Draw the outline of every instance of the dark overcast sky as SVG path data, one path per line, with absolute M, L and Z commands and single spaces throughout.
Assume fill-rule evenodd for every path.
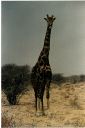
M 85 74 L 85 1 L 81 2 L 76 2 L 70 1 L 72 2 L 66 1 L 68 2 L 62 1 L 48 2 L 44 1 L 40 2 L 34 2 L 30 1 L 22 2 L 15 1 L 17 2 L 9 1 L 7 2 L 3 1 L 1 10 L 2 8 L 1 15 L 2 13 L 1 24 L 1 31 L 2 37 L 1 41 L 2 45 L 2 64 L 13 63 L 20 65 L 28 64 L 32 67 L 36 62 L 38 58 L 40 52 L 43 46 L 45 33 L 46 33 L 46 29 L 47 25 L 43 18 L 48 14 L 50 15 L 53 14 L 56 18 L 56 19 L 53 25 L 51 36 L 50 57 L 49 56 L 51 66 L 54 73 L 64 73 L 65 75 L 84 74 Z

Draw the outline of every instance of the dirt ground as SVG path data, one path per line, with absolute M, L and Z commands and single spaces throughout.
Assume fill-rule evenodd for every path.
M 60 87 L 55 84 L 52 83 L 51 85 L 50 94 L 50 106 L 49 110 L 47 110 L 45 94 L 44 97 L 44 102 L 45 116 L 41 116 L 37 117 L 35 114 L 34 99 L 34 94 L 33 89 L 32 89 L 22 96 L 18 105 L 10 106 L 8 103 L 4 94 L 2 94 L 2 116 L 5 115 L 8 117 L 6 118 L 11 118 L 14 123 L 14 127 L 23 127 L 21 128 L 28 127 L 46 127 L 69 126 L 74 126 L 72 127 L 79 126 L 84 127 L 85 125 L 85 83 L 71 84 L 64 84 Z

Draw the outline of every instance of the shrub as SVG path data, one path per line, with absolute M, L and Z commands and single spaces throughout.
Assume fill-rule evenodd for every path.
M 63 74 L 53 74 L 52 80 L 54 81 L 52 82 L 55 82 L 59 85 L 64 82 L 64 79 Z
M 30 67 L 26 65 L 24 66 L 19 66 L 12 64 L 8 64 L 3 66 L 2 67 L 2 89 L 6 95 L 7 97 L 8 102 L 9 100 L 10 105 L 15 105 L 17 102 L 17 97 L 27 89 L 27 86 L 30 79 Z

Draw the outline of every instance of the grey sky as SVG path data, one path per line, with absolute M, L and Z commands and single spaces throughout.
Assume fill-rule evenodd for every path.
M 11 1 L 5 2 L 3 0 L 2 5 L 2 19 L 1 17 L 2 23 L 1 29 L 2 31 L 2 40 L 1 38 L 2 46 L 2 64 L 13 63 L 21 65 L 26 64 L 30 65 L 32 67 L 36 62 L 38 58 L 40 52 L 43 46 L 45 33 L 46 33 L 46 29 L 47 25 L 43 18 L 48 14 L 50 15 L 53 14 L 56 18 L 56 19 L 53 25 L 51 37 L 51 41 L 50 56 L 49 58 L 53 73 L 64 73 L 65 75 L 80 74 L 85 74 L 85 1 L 81 2 L 67 2 L 63 1 L 57 2 L 59 1 L 52 2 L 48 2 L 44 1 L 40 2 L 34 2 L 30 1 L 22 2 L 15 2 Z

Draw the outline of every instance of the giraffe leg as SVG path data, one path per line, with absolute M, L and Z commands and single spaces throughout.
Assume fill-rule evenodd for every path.
M 37 99 L 38 101 L 38 110 L 36 112 L 36 116 L 44 116 L 45 115 L 44 111 L 43 102 L 43 98 L 39 98 Z
M 37 112 L 37 96 L 35 99 L 35 104 L 36 110 Z
M 41 101 L 42 107 L 41 105 L 42 108 L 41 109 L 42 115 L 45 115 L 44 110 L 43 102 L 43 98 L 42 96 Z
M 37 93 L 35 91 L 35 106 L 37 112 Z
M 47 107 L 49 110 L 49 96 L 50 98 L 49 89 L 49 85 L 46 85 L 46 93 L 47 103 Z
M 41 112 L 41 99 L 39 98 L 37 98 L 37 107 L 36 116 L 41 116 L 42 115 Z
M 40 99 L 38 97 L 38 108 L 40 111 Z
M 42 111 L 44 111 L 43 104 L 43 98 L 41 99 L 42 107 Z
M 41 102 L 40 98 L 37 98 L 37 110 L 40 111 L 41 109 Z

